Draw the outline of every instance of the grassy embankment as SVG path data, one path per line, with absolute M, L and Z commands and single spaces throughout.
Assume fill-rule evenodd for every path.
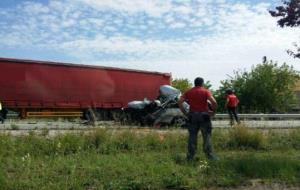
M 186 135 L 179 133 L 160 134 L 153 132 L 137 135 L 133 132 L 112 133 L 104 130 L 97 130 L 87 135 L 70 134 L 50 138 L 33 134 L 21 137 L 14 137 L 7 135 L 0 136 L 0 189 L 52 189 L 109 189 L 114 190 L 123 189 L 200 189 L 213 186 L 230 187 L 242 185 L 253 179 L 260 179 L 266 182 L 273 182 L 296 186 L 300 186 L 300 130 L 293 130 L 283 133 L 270 131 L 264 134 L 258 130 L 242 128 L 228 130 L 214 130 L 213 139 L 215 150 L 220 157 L 220 161 L 212 162 L 206 160 L 201 149 L 202 138 L 199 138 L 198 160 L 191 163 L 185 162 L 186 140 Z

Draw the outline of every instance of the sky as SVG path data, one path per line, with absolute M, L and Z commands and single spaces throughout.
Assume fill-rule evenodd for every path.
M 198 76 L 210 81 L 215 89 L 220 85 L 220 81 L 229 78 L 237 70 L 249 70 L 257 64 L 261 63 L 264 56 L 281 64 L 285 62 L 293 66 L 296 70 L 300 70 L 300 59 L 295 59 L 286 54 L 286 50 L 293 47 L 294 42 L 300 41 L 300 28 L 281 28 L 276 24 L 276 19 L 269 15 L 268 11 L 283 3 L 279 0 L 0 0 L 0 57 L 53 61 L 134 69 L 172 73 L 172 78 L 187 78 L 191 81 Z

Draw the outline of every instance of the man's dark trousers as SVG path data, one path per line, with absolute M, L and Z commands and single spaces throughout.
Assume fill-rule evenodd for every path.
M 0 120 L 2 124 L 4 123 L 4 119 L 2 115 L 2 109 L 0 112 Z
M 234 118 L 238 124 L 239 123 L 239 119 L 237 114 L 237 110 L 236 107 L 227 107 L 228 113 L 230 117 L 230 123 L 233 124 Z
M 197 146 L 197 138 L 199 130 L 201 130 L 202 135 L 203 139 L 203 150 L 207 157 L 210 158 L 214 155 L 212 154 L 211 137 L 212 126 L 211 122 L 210 117 L 207 112 L 192 112 L 190 113 L 189 114 L 189 120 L 188 129 L 189 133 L 188 144 L 188 149 L 187 158 L 188 160 L 192 160 L 196 152 Z

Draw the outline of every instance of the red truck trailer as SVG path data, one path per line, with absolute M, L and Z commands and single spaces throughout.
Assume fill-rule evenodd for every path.
M 108 67 L 63 63 L 40 61 L 3 58 L 0 58 L 0 100 L 5 108 L 19 112 L 23 117 L 36 116 L 72 116 L 81 115 L 86 110 L 90 108 L 105 113 L 110 113 L 111 111 L 126 107 L 129 101 L 147 98 L 151 100 L 156 99 L 160 85 L 170 84 L 171 77 L 170 73 L 164 73 L 143 71 Z

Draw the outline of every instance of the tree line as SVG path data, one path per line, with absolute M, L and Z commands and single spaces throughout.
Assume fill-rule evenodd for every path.
M 219 105 L 219 112 L 225 112 L 225 108 L 221 105 L 225 105 L 225 91 L 228 89 L 233 89 L 241 101 L 239 107 L 241 113 L 274 113 L 290 111 L 293 107 L 296 107 L 297 102 L 294 91 L 296 83 L 299 79 L 299 72 L 293 69 L 293 67 L 286 64 L 280 65 L 272 61 L 268 61 L 264 56 L 263 63 L 252 67 L 251 71 L 244 71 L 240 70 L 234 71 L 234 74 L 226 79 L 221 81 L 220 87 L 216 90 L 212 90 L 209 81 L 205 82 L 205 87 L 211 90 Z M 277 24 L 281 27 L 300 27 L 300 0 L 282 0 L 282 5 L 275 7 L 275 10 L 269 10 L 270 16 L 278 18 Z M 176 79 L 171 82 L 174 87 L 179 89 L 183 92 L 192 87 L 192 83 L 187 79 Z M 300 46 L 295 41 L 294 45 L 294 49 L 287 50 L 287 53 L 295 58 L 300 58 Z
M 272 17 L 280 18 L 279 19 L 277 22 L 278 25 L 283 28 L 286 27 L 300 27 L 300 0 L 282 0 L 283 4 L 276 7 L 275 10 L 270 10 L 269 12 Z M 291 49 L 287 50 L 287 53 L 295 58 L 300 58 L 300 47 L 297 42 L 294 42 L 294 49 Z
M 228 89 L 232 89 L 238 97 L 240 101 L 239 110 L 242 113 L 284 113 L 289 111 L 296 106 L 297 102 L 294 90 L 297 82 L 300 78 L 299 73 L 293 67 L 286 64 L 279 65 L 278 63 L 271 60 L 267 62 L 266 57 L 262 63 L 252 67 L 250 71 L 236 70 L 232 76 L 228 76 L 228 78 L 221 81 L 221 85 L 215 90 L 211 89 L 211 85 L 209 81 L 205 81 L 205 87 L 211 90 L 219 105 L 218 112 L 225 112 L 224 103 L 225 105 L 225 91 Z M 178 89 L 183 93 L 188 89 L 192 87 L 192 82 L 187 79 L 174 79 L 172 82 L 172 86 Z

